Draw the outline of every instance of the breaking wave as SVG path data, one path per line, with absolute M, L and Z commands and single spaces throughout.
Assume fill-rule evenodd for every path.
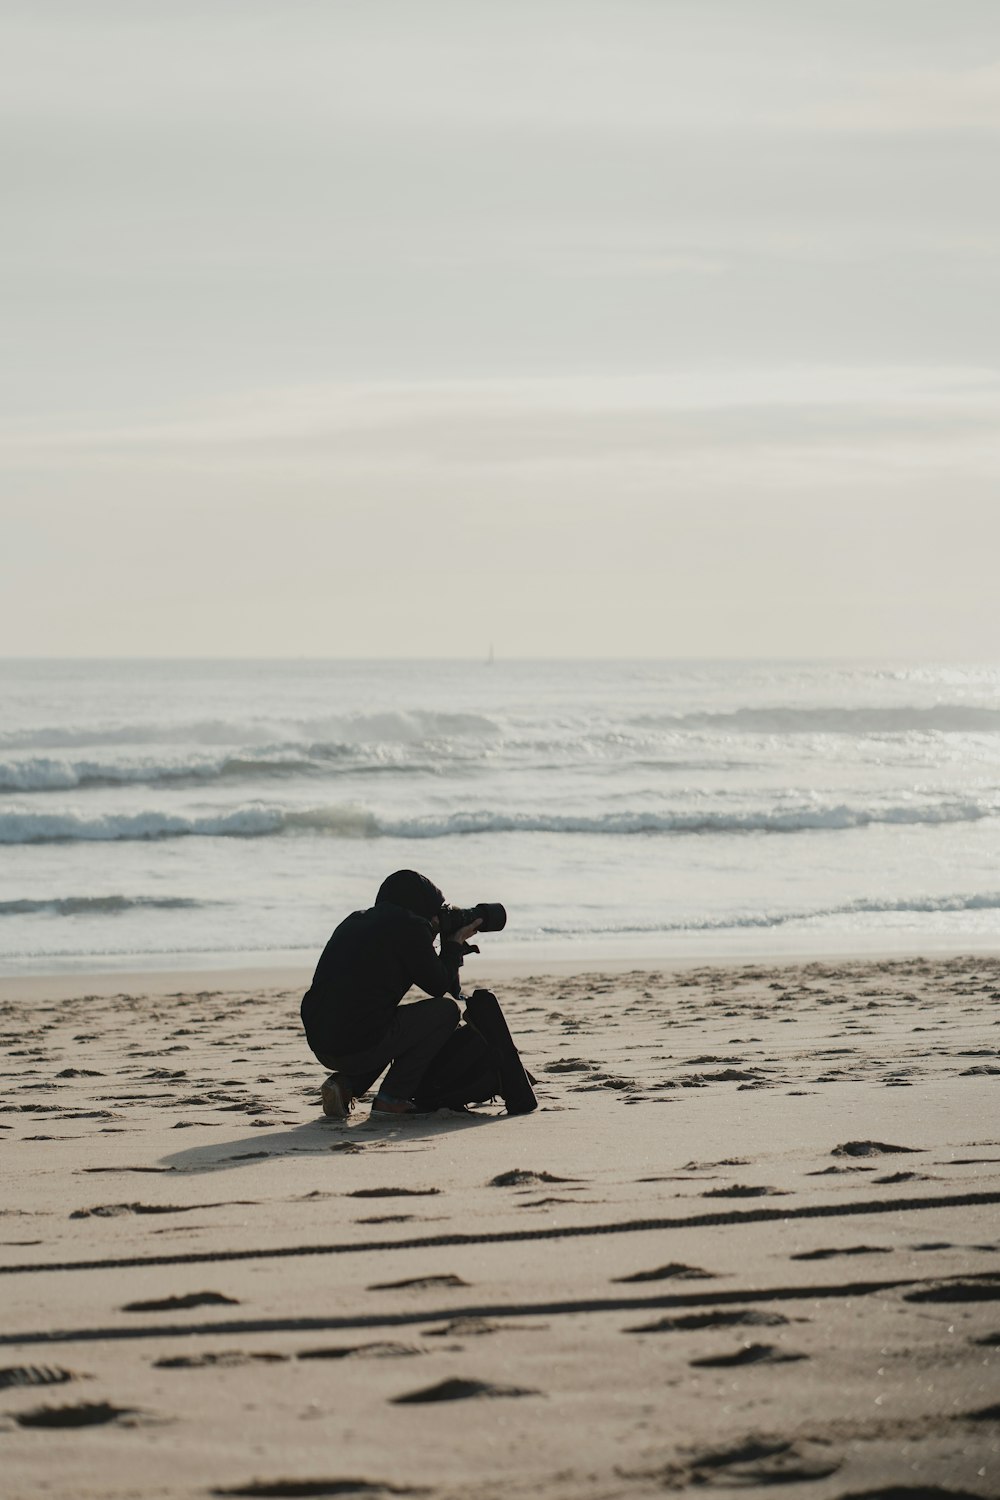
M 196 816 L 175 815 L 156 811 L 86 817 L 71 813 L 57 814 L 22 812 L 0 813 L 0 844 L 18 844 L 66 842 L 150 841 L 192 836 L 254 838 L 303 830 L 339 837 L 374 837 L 381 831 L 372 813 L 353 807 L 305 809 L 299 812 L 281 808 L 251 807 L 225 813 Z
M 1000 892 L 932 897 L 908 897 L 896 899 L 861 899 L 844 904 L 807 910 L 747 913 L 722 917 L 651 924 L 628 924 L 580 927 L 551 925 L 540 929 L 544 936 L 585 936 L 727 931 L 746 929 L 768 929 L 796 923 L 815 922 L 834 917 L 872 914 L 935 913 L 1000 910 Z
M 299 809 L 254 805 L 215 814 L 185 815 L 155 811 L 87 817 L 72 813 L 49 813 L 19 810 L 0 813 L 0 845 L 78 841 L 147 841 L 186 837 L 258 838 L 286 834 L 319 834 L 325 837 L 431 839 L 473 834 L 530 833 L 610 835 L 789 834 L 805 831 L 844 831 L 875 825 L 937 825 L 978 821 L 998 816 L 1000 801 L 953 800 L 880 806 L 817 805 L 745 811 L 619 812 L 593 816 L 483 810 L 405 819 L 381 819 L 369 809 L 351 804 Z
M 969 704 L 939 704 L 934 706 L 852 707 L 746 707 L 724 712 L 698 712 L 638 716 L 630 722 L 644 727 L 672 730 L 710 730 L 724 733 L 773 734 L 793 734 L 894 735 L 910 733 L 967 733 L 1000 732 L 1000 708 Z
M 173 723 L 111 723 L 81 727 L 50 725 L 32 729 L 0 731 L 0 748 L 45 750 L 107 746 L 177 745 L 192 746 L 264 746 L 285 740 L 304 748 L 310 741 L 327 741 L 347 745 L 399 744 L 408 745 L 466 737 L 493 738 L 500 732 L 494 722 L 481 714 L 424 710 L 389 710 L 375 713 L 322 716 L 282 723 L 272 719 L 250 720 L 192 720 Z
M 376 749 L 360 754 L 358 747 L 345 744 L 315 744 L 298 751 L 293 747 L 213 758 L 196 757 L 185 761 L 114 763 L 46 757 L 36 757 L 0 762 L 0 794 L 25 794 L 135 786 L 194 786 L 256 780 L 286 780 L 301 776 L 325 777 L 347 771 L 353 774 L 442 774 L 442 757 L 421 759 L 405 758 Z
M 234 756 L 220 759 L 182 763 L 120 765 L 42 757 L 0 762 L 0 793 L 25 793 L 72 790 L 134 785 L 186 785 L 265 775 L 279 776 L 297 774 L 308 769 L 309 761 L 299 758 L 256 758 Z
M 973 821 L 995 816 L 1000 809 L 991 803 L 957 801 L 922 805 L 909 804 L 863 808 L 841 804 L 827 807 L 807 806 L 784 810 L 749 810 L 743 813 L 702 811 L 663 813 L 645 811 L 610 813 L 597 816 L 488 812 L 456 813 L 444 819 L 420 818 L 380 826 L 378 832 L 399 837 L 430 838 L 461 834 L 513 832 L 602 835 L 792 833 L 813 830 L 843 831 L 878 824 L 936 824 Z
M 480 768 L 486 753 L 481 742 L 460 741 L 416 746 L 379 742 L 369 745 L 323 741 L 303 746 L 285 744 L 218 756 L 194 755 L 176 759 L 137 759 L 127 762 L 47 756 L 0 759 L 0 796 L 98 790 L 132 786 L 191 787 L 258 782 L 287 782 L 296 778 L 334 781 L 337 777 L 420 776 L 438 778 Z M 536 774 L 560 771 L 572 758 L 594 762 L 606 752 L 608 737 L 564 743 L 503 742 L 508 755 Z M 686 772 L 745 770 L 753 762 L 732 759 L 663 757 L 631 759 L 628 765 L 635 771 L 679 773 Z M 620 750 L 625 736 L 614 734 L 613 749 Z
M 0 901 L 0 917 L 42 914 L 62 916 L 118 914 L 137 909 L 174 910 L 200 908 L 207 903 L 188 898 L 127 897 L 123 895 L 84 896 L 44 899 L 24 899 Z

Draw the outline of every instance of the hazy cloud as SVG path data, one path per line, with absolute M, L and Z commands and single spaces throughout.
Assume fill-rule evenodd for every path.
M 1000 88 L 1000 6 L 986 0 L 556 0 L 68 0 L 8 0 L 0 6 L 0 158 L 7 214 L 0 258 L 5 336 L 0 453 L 6 527 L 0 621 L 10 651 L 283 651 L 441 652 L 455 637 L 454 612 L 475 614 L 485 595 L 508 652 L 835 651 L 981 653 L 1000 622 L 988 559 L 1000 546 L 997 478 L 1000 205 L 994 183 Z

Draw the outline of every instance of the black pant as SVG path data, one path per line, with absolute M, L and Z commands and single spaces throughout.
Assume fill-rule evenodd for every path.
M 367 1091 L 391 1062 L 380 1091 L 391 1098 L 411 1099 L 431 1061 L 460 1023 L 461 1011 L 458 1002 L 447 996 L 438 996 L 399 1006 L 391 1025 L 378 1042 L 367 1048 L 354 1053 L 316 1054 L 323 1066 L 343 1074 L 353 1094 L 360 1095 Z

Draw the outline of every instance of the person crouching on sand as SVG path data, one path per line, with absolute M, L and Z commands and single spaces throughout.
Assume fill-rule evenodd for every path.
M 413 1097 L 427 1067 L 460 1023 L 458 972 L 466 941 L 480 928 L 479 918 L 442 941 L 440 955 L 433 946 L 445 901 L 442 893 L 427 877 L 407 869 L 391 874 L 381 885 L 372 908 L 351 913 L 335 929 L 324 950 L 300 1009 L 309 1047 L 324 1067 L 332 1070 L 321 1090 L 325 1115 L 345 1119 L 363 1094 L 386 1072 L 372 1107 L 372 1114 L 408 1114 L 418 1112 Z M 400 1005 L 413 984 L 431 997 Z

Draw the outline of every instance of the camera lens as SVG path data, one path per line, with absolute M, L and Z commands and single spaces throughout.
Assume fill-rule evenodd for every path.
M 479 903 L 474 909 L 475 915 L 481 919 L 481 931 L 492 932 L 501 930 L 506 926 L 507 914 L 503 905 L 499 903 Z

